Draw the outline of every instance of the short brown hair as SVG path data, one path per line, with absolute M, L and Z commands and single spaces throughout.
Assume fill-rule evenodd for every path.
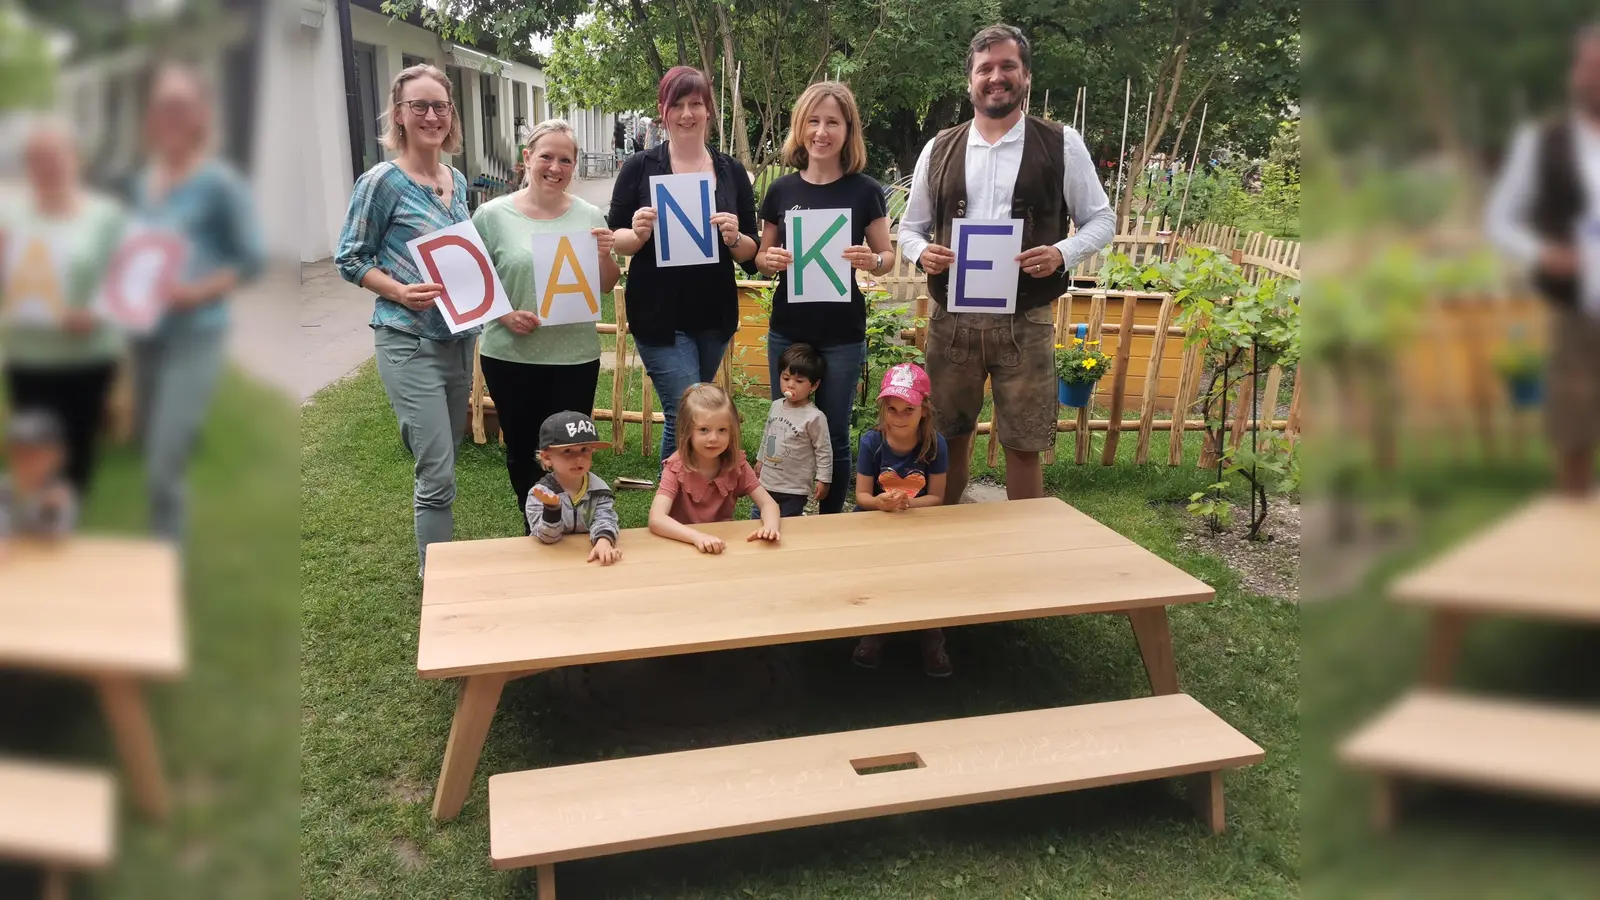
M 844 117 L 847 131 L 845 144 L 839 152 L 843 174 L 854 174 L 865 170 L 867 156 L 858 108 L 852 92 L 843 82 L 825 81 L 811 84 L 794 103 L 789 132 L 782 151 L 784 165 L 802 170 L 808 165 L 809 155 L 805 148 L 803 125 L 817 105 L 825 98 L 831 97 L 839 106 Z
M 404 69 L 396 75 L 391 85 L 390 101 L 381 138 L 382 147 L 399 153 L 405 149 L 406 141 L 403 127 L 394 122 L 394 111 L 401 104 L 405 85 L 412 80 L 425 77 L 432 79 L 444 87 L 447 95 L 454 96 L 453 86 L 447 75 L 437 67 L 427 64 L 417 64 Z M 453 155 L 459 153 L 463 146 L 463 137 L 460 110 L 452 109 L 450 129 L 441 149 L 444 153 Z
M 710 116 L 717 116 L 715 101 L 708 78 L 699 70 L 689 66 L 680 65 L 668 70 L 662 78 L 658 87 L 658 114 L 664 117 L 666 112 L 686 96 L 693 94 L 699 96 L 704 103 Z
M 966 64 L 966 71 L 969 77 L 973 69 L 976 54 L 985 50 L 997 43 L 1012 41 L 1018 45 L 1020 59 L 1025 70 L 1031 72 L 1031 48 L 1028 40 L 1022 31 L 1015 26 L 1004 24 L 996 24 L 980 30 L 970 41 Z

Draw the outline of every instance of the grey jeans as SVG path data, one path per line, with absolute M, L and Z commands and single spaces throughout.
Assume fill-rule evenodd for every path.
M 374 328 L 377 368 L 390 403 L 398 419 L 402 443 L 415 458 L 414 521 L 420 568 L 425 566 L 427 545 L 453 539 L 453 501 L 455 497 L 455 457 L 467 422 L 476 338 L 471 336 L 450 340 L 433 340 L 386 327 Z
M 186 519 L 185 472 L 206 413 L 217 386 L 225 358 L 227 331 L 223 328 L 191 327 L 186 323 L 133 343 L 136 422 L 144 457 L 150 512 L 150 528 L 156 536 L 181 544 Z

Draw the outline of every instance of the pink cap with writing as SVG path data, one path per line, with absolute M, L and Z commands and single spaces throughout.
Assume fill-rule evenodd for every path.
M 886 397 L 898 397 L 918 406 L 922 405 L 931 388 L 928 375 L 923 368 L 913 363 L 902 363 L 892 367 L 884 374 L 880 388 L 879 399 Z

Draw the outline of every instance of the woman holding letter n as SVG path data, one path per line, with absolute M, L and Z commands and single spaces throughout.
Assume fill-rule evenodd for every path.
M 506 465 L 525 533 L 532 533 L 523 514 L 529 492 L 544 474 L 538 461 L 540 428 L 549 416 L 566 410 L 592 415 L 600 365 L 601 344 L 592 321 L 550 325 L 542 322 L 546 303 L 585 304 L 592 299 L 596 316 L 600 295 L 613 289 L 621 274 L 612 256 L 612 236 L 601 210 L 568 191 L 579 155 L 573 130 L 564 120 L 554 119 L 536 125 L 525 137 L 523 155 L 526 183 L 520 191 L 483 203 L 472 217 L 515 310 L 485 326 L 480 349 L 482 372 L 495 405 L 506 446 Z M 597 241 L 600 272 L 584 273 L 575 257 L 557 255 L 550 272 L 535 270 L 533 235 L 591 233 Z
M 768 355 L 774 401 L 779 397 L 780 356 L 795 343 L 808 343 L 822 354 L 827 364 L 815 401 L 827 419 L 833 455 L 833 479 L 818 508 L 824 514 L 840 512 L 851 482 L 850 432 L 853 402 L 866 352 L 866 304 L 854 274 L 856 268 L 879 276 L 894 266 L 885 199 L 881 185 L 864 172 L 866 152 L 857 105 L 847 86 L 834 81 L 812 84 L 796 101 L 784 150 L 784 163 L 802 170 L 774 180 L 765 195 L 760 213 L 764 228 L 756 265 L 765 276 L 777 276 L 768 340 Z M 849 245 L 838 260 L 812 259 L 812 252 L 826 242 L 828 222 L 819 223 L 821 233 L 801 236 L 805 246 L 788 246 L 787 210 L 850 210 Z M 823 298 L 828 296 L 827 286 L 848 282 L 837 301 L 794 302 L 787 269 L 801 253 L 805 279 L 821 280 Z
M 661 459 L 666 460 L 676 448 L 675 424 L 677 404 L 685 389 L 696 382 L 713 382 L 739 320 L 735 262 L 751 273 L 757 248 L 754 197 L 749 175 L 739 162 L 707 145 L 707 123 L 716 113 L 708 78 L 692 67 L 678 66 L 668 71 L 659 84 L 658 105 L 668 140 L 627 160 L 618 175 L 608 217 L 618 253 L 633 257 L 624 301 L 630 328 L 662 406 L 665 422 L 662 432 Z M 708 174 L 713 182 L 709 208 L 698 198 L 657 209 L 652 179 L 656 176 Z M 656 258 L 661 232 L 682 225 L 671 252 L 712 255 L 708 264 L 659 266 Z
M 467 421 L 476 327 L 453 333 L 435 302 L 444 288 L 422 276 L 407 247 L 407 242 L 469 219 L 465 176 L 440 160 L 441 154 L 461 152 L 462 128 L 451 102 L 451 82 L 438 68 L 416 64 L 401 71 L 391 84 L 389 116 L 382 139 L 386 148 L 400 152 L 397 160 L 377 163 L 356 182 L 335 260 L 343 278 L 377 294 L 373 319 L 377 368 L 400 427 L 402 441 L 415 458 L 414 520 L 420 567 L 425 562 L 427 544 L 452 540 L 455 454 Z

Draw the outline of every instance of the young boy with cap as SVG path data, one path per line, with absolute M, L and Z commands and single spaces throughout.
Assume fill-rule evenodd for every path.
M 11 417 L 6 433 L 8 471 L 0 477 L 0 543 L 15 534 L 36 537 L 60 537 L 70 533 L 76 523 L 77 501 L 70 484 L 62 474 L 65 458 L 62 429 L 56 418 L 46 411 L 22 410 Z
M 613 493 L 607 484 L 591 472 L 593 449 L 604 446 L 590 417 L 580 412 L 568 411 L 551 415 L 542 423 L 539 434 L 539 460 L 548 473 L 530 490 L 526 503 L 526 515 L 534 536 L 544 543 L 555 544 L 566 534 L 587 531 L 592 545 L 588 561 L 609 565 L 621 559 L 621 552 L 617 547 L 619 528 Z

